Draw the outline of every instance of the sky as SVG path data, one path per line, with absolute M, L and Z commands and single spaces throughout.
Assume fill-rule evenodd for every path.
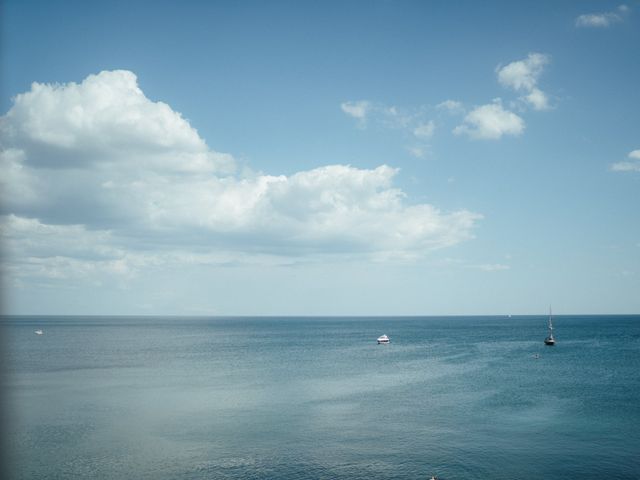
M 6 0 L 1 4 L 0 107 L 0 206 L 2 309 L 4 314 L 113 315 L 465 315 L 543 314 L 550 306 L 559 314 L 640 313 L 640 2 L 325 1 L 116 1 L 107 2 Z

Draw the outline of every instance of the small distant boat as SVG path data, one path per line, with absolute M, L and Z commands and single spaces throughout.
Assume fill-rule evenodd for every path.
M 33 332 L 37 335 L 43 335 L 43 330 L 39 329 L 38 329 Z
M 390 342 L 389 337 L 385 334 L 379 337 L 378 336 L 377 343 L 380 344 L 389 344 Z
M 551 308 L 550 309 L 549 318 L 548 323 L 549 335 L 545 338 L 544 343 L 549 346 L 554 346 L 555 344 L 555 340 L 553 336 L 552 314 Z

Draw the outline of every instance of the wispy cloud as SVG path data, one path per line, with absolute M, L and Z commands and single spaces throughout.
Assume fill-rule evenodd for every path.
M 513 112 L 504 109 L 500 100 L 496 99 L 493 103 L 484 105 L 477 107 L 464 117 L 463 124 L 456 127 L 452 132 L 457 135 L 465 134 L 474 139 L 493 140 L 499 139 L 505 135 L 511 135 L 516 136 L 521 134 L 525 128 L 524 120 Z
M 385 165 L 366 170 L 345 165 L 328 165 L 286 176 L 262 174 L 243 175 L 236 173 L 234 157 L 212 150 L 189 123 L 167 104 L 149 100 L 142 92 L 133 73 L 125 71 L 108 71 L 90 76 L 78 84 L 49 85 L 34 83 L 30 91 L 17 96 L 10 111 L 0 119 L 3 149 L 0 153 L 2 205 L 0 224 L 6 250 L 4 270 L 49 278 L 89 277 L 103 275 L 129 276 L 171 261 L 190 263 L 259 263 L 267 261 L 292 262 L 327 255 L 343 258 L 418 258 L 435 249 L 444 248 L 472 238 L 474 226 L 482 216 L 467 210 L 445 212 L 430 204 L 411 202 L 403 191 L 393 185 L 399 170 Z M 367 103 L 346 105 L 351 115 L 361 119 L 367 116 Z
M 510 270 L 511 266 L 507 264 L 497 263 L 472 263 L 464 259 L 447 257 L 436 261 L 436 264 L 443 267 L 460 268 L 474 270 L 480 270 L 486 272 L 494 272 Z
M 361 126 L 366 126 L 365 121 L 370 120 L 374 124 L 390 129 L 409 130 L 420 127 L 425 121 L 425 115 L 424 108 L 411 108 L 407 109 L 396 106 L 390 106 L 366 100 L 343 102 L 340 106 L 342 111 L 349 116 L 358 120 Z
M 459 114 L 464 112 L 464 107 L 462 103 L 454 100 L 448 99 L 436 105 L 437 110 L 438 109 L 447 111 L 452 114 Z
M 421 146 L 409 146 L 411 147 L 407 147 L 407 150 L 411 156 L 418 158 L 423 158 L 427 155 L 427 151 L 425 147 Z
M 428 122 L 423 124 L 418 125 L 417 127 L 413 129 L 413 133 L 416 137 L 423 138 L 430 138 L 433 136 L 435 129 L 435 124 L 432 119 Z
M 575 25 L 578 27 L 597 28 L 606 28 L 612 25 L 623 21 L 626 15 L 629 13 L 630 9 L 628 6 L 623 4 L 618 7 L 613 11 L 598 13 L 583 14 L 578 16 L 575 21 Z
M 613 163 L 610 167 L 612 171 L 624 172 L 629 171 L 636 171 L 640 172 L 640 149 L 632 151 L 628 155 L 629 161 L 625 161 Z
M 429 147 L 429 142 L 434 135 L 438 124 L 432 119 L 428 118 L 429 113 L 433 114 L 433 108 L 424 107 L 408 108 L 403 108 L 396 106 L 390 106 L 365 100 L 341 103 L 341 108 L 344 113 L 356 119 L 359 128 L 363 129 L 372 126 L 387 130 L 396 130 L 402 132 L 405 138 L 412 137 L 412 143 L 419 143 L 404 148 L 414 157 L 423 158 Z
M 501 264 L 472 264 L 467 267 L 484 271 L 489 272 L 501 271 L 510 270 L 511 267 L 509 265 Z
M 350 116 L 359 120 L 364 121 L 369 113 L 372 107 L 371 102 L 363 100 L 358 101 L 349 101 L 341 103 L 341 108 L 344 113 Z
M 500 84 L 526 94 L 519 98 L 536 110 L 543 110 L 549 108 L 549 103 L 547 95 L 537 87 L 538 80 L 542 73 L 544 68 L 550 61 L 550 56 L 538 53 L 530 53 L 525 59 L 512 62 L 504 66 L 500 65 L 496 68 L 497 77 Z

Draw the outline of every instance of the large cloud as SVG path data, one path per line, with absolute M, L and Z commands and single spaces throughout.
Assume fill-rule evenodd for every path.
M 89 76 L 81 84 L 49 85 L 33 83 L 30 91 L 16 97 L 12 108 L 2 120 L 2 132 L 5 143 L 19 146 L 25 153 L 25 164 L 39 167 L 58 168 L 78 167 L 85 168 L 98 163 L 111 166 L 116 163 L 136 163 L 138 168 L 179 172 L 215 172 L 232 168 L 232 160 L 230 156 L 211 151 L 197 133 L 181 115 L 162 102 L 153 102 L 147 99 L 137 84 L 136 76 L 128 71 L 111 71 Z
M 17 96 L 10 111 L 1 119 L 3 208 L 2 229 L 11 269 L 23 264 L 52 276 L 64 277 L 63 270 L 87 275 L 95 270 L 129 274 L 171 258 L 194 262 L 261 261 L 267 256 L 288 261 L 322 255 L 354 256 L 380 259 L 418 257 L 429 251 L 453 245 L 471 237 L 474 224 L 481 216 L 465 210 L 445 213 L 430 205 L 409 203 L 404 193 L 392 185 L 398 170 L 384 165 L 371 170 L 342 165 L 330 165 L 288 176 L 255 175 L 242 177 L 234 173 L 233 157 L 213 151 L 183 117 L 164 103 L 151 101 L 142 93 L 132 72 L 112 71 L 90 76 L 80 84 L 46 85 L 34 83 L 30 91 Z

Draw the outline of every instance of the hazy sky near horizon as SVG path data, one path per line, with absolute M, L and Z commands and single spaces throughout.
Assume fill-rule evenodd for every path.
M 640 2 L 600 2 L 349 1 L 343 2 L 173 1 L 52 2 L 6 0 L 2 6 L 0 157 L 3 311 L 12 314 L 352 315 L 543 314 L 551 304 L 558 313 L 640 313 Z

